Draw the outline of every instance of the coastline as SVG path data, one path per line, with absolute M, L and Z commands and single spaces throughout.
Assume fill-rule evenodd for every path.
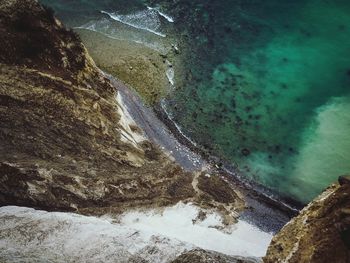
M 193 152 L 197 153 L 207 164 L 208 170 L 221 175 L 228 181 L 245 194 L 245 198 L 249 206 L 253 208 L 253 210 L 249 209 L 243 212 L 241 216 L 253 223 L 263 228 L 270 230 L 264 223 L 266 220 L 265 215 L 278 213 L 277 218 L 281 219 L 287 217 L 285 220 L 283 219 L 279 222 L 272 223 L 274 231 L 278 231 L 287 222 L 293 217 L 297 215 L 304 205 L 294 200 L 287 200 L 261 185 L 242 176 L 237 168 L 221 159 L 216 156 L 210 154 L 199 145 L 198 145 L 185 135 L 171 118 L 162 105 L 159 103 L 153 107 L 155 115 L 161 120 L 169 130 L 171 134 L 183 145 L 184 145 Z
M 300 211 L 297 203 L 288 199 L 288 193 L 272 187 L 276 193 L 250 180 L 241 164 L 237 165 L 231 151 L 216 155 L 208 143 L 215 141 L 214 137 L 194 133 L 184 120 L 193 114 L 179 110 L 189 107 L 201 109 L 192 93 L 182 94 L 170 80 L 180 77 L 190 59 L 181 62 L 182 55 L 152 53 L 141 44 L 108 41 L 108 52 L 104 53 L 105 42 L 99 45 L 99 37 L 88 36 L 95 45 L 95 52 L 102 54 L 106 66 L 112 65 L 115 69 L 110 72 L 93 59 L 77 33 L 66 27 L 55 17 L 53 11 L 35 0 L 8 0 L 0 5 L 0 26 L 4 41 L 0 42 L 0 65 L 0 118 L 4 122 L 0 127 L 0 223 L 0 262 L 38 261 L 43 262 L 94 262 L 173 263 L 212 262 L 228 263 L 323 262 L 348 262 L 350 255 L 350 175 L 344 175 Z M 152 85 L 153 75 L 148 74 L 149 55 L 156 59 L 161 67 L 154 63 L 156 77 L 164 79 L 171 88 L 165 96 L 158 91 L 166 88 L 159 82 L 157 87 Z M 118 71 L 128 75 L 127 70 L 134 72 L 131 78 L 141 85 L 136 87 L 126 79 L 119 78 Z M 173 19 L 155 8 L 146 7 L 171 23 Z M 232 128 L 226 143 L 239 144 L 238 132 L 232 138 Z M 172 105 L 171 95 L 180 97 L 181 104 Z M 205 102 L 204 108 L 217 105 L 210 100 Z M 130 66 L 129 61 L 141 61 L 136 67 Z M 209 126 L 200 126 L 202 131 L 213 131 Z M 212 120 L 214 131 L 218 128 L 218 121 Z M 198 86 L 192 84 L 187 87 L 197 90 Z M 181 81 L 176 81 L 177 88 L 182 88 Z M 149 98 L 138 89 L 148 92 Z M 199 80 L 210 74 L 200 75 Z M 191 52 L 190 47 L 182 52 Z
M 88 29 L 80 28 L 75 28 L 89 52 L 100 69 L 107 73 L 115 76 L 126 85 L 137 91 L 137 92 L 148 105 L 152 105 L 168 94 L 173 87 L 165 73 L 171 68 L 166 56 L 151 48 L 141 43 L 125 39 L 118 39 L 99 32 Z
M 193 248 L 214 249 L 228 254 L 259 257 L 254 262 L 264 255 L 272 237 L 272 233 L 263 231 L 253 225 L 238 219 L 238 214 L 246 207 L 241 193 L 214 174 L 185 171 L 154 144 L 145 138 L 126 107 L 127 96 L 123 97 L 96 66 L 77 34 L 67 29 L 46 10 L 33 0 L 14 0 L 11 4 L 0 6 L 0 14 L 8 20 L 8 25 L 1 20 L 6 38 L 2 51 L 14 46 L 13 53 L 2 53 L 1 60 L 3 67 L 0 75 L 2 100 L 1 111 L 4 123 L 0 130 L 2 137 L 1 165 L 2 179 L 0 200 L 2 205 L 0 216 L 2 223 L 0 251 L 0 261 L 11 261 L 15 259 L 46 258 L 57 263 L 66 255 L 68 261 L 81 262 L 92 261 L 115 262 L 129 262 L 132 257 L 134 262 L 172 262 L 173 258 L 159 258 L 162 253 L 169 255 L 167 247 L 178 256 L 177 243 L 183 240 L 179 253 L 189 244 L 188 250 Z M 26 45 L 30 47 L 39 41 L 50 47 L 43 52 L 39 49 L 35 60 L 29 59 L 26 53 L 22 53 L 22 35 L 26 36 Z M 40 28 L 38 38 L 32 38 L 32 31 L 18 32 L 17 25 L 27 23 L 23 16 L 29 19 Z M 151 131 L 156 131 L 156 137 L 163 128 L 160 124 L 155 130 L 153 122 L 146 119 Z M 109 216 L 112 221 L 106 225 L 102 220 Z M 80 228 L 85 222 L 89 229 Z M 111 246 L 111 251 L 106 251 L 107 246 Z M 149 258 L 150 254 L 159 259 Z M 176 148 L 179 144 L 169 145 Z M 130 248 L 130 243 L 137 246 Z M 181 147 L 178 152 L 183 155 Z M 113 234 L 109 239 L 107 233 Z
M 197 171 L 202 169 L 207 163 L 201 156 L 193 151 L 186 145 L 182 144 L 161 120 L 157 117 L 152 108 L 145 105 L 139 95 L 113 76 L 109 74 L 104 73 L 121 95 L 124 105 L 128 110 L 131 116 L 138 126 L 144 131 L 147 138 L 153 141 L 162 148 L 163 151 L 167 153 L 168 156 L 172 156 L 172 159 L 179 163 L 181 167 L 188 171 Z
M 285 200 L 264 187 L 241 176 L 238 169 L 218 158 L 209 154 L 206 150 L 197 145 L 180 130 L 162 106 L 162 98 L 167 92 L 163 85 L 169 85 L 166 78 L 166 63 L 162 55 L 147 47 L 127 40 L 118 40 L 90 30 L 79 31 L 84 33 L 83 41 L 98 66 L 110 80 L 120 93 L 125 105 L 135 121 L 144 131 L 147 138 L 159 145 L 165 153 L 187 171 L 195 171 L 206 170 L 218 174 L 244 193 L 249 209 L 242 213 L 242 217 L 265 230 L 276 232 L 287 222 L 298 213 L 303 206 L 293 201 Z M 141 65 L 147 65 L 144 59 L 154 61 L 156 70 L 151 74 L 146 74 L 153 70 L 148 68 L 144 73 L 145 66 L 130 70 L 127 60 L 131 55 L 135 61 L 142 61 Z M 123 77 L 125 72 L 120 73 L 118 67 L 124 67 L 130 72 L 142 74 L 142 80 L 138 79 L 131 82 Z M 157 87 L 152 86 L 154 76 L 163 81 L 156 81 Z M 173 57 L 176 71 L 179 66 L 179 60 Z M 161 96 L 150 97 L 149 88 L 152 94 L 158 91 Z M 125 50 L 126 57 L 117 52 L 121 46 L 123 54 Z M 124 62 L 120 65 L 120 58 Z M 272 221 L 270 214 L 274 218 Z
M 239 179 L 239 178 L 229 174 L 229 170 L 225 170 L 219 167 L 215 167 L 215 162 L 219 163 L 215 157 L 202 155 L 203 151 L 194 145 L 184 136 L 179 132 L 174 124 L 170 125 L 172 120 L 167 116 L 165 112 L 161 112 L 158 107 L 156 110 L 144 104 L 137 93 L 109 74 L 104 73 L 120 93 L 124 104 L 133 119 L 145 133 L 145 137 L 154 142 L 185 170 L 190 171 L 197 171 L 204 170 L 218 174 L 231 184 L 233 188 L 238 189 L 244 194 L 248 207 L 239 217 L 244 220 L 257 226 L 264 231 L 276 233 L 294 216 L 297 214 L 298 210 L 291 207 L 259 191 L 254 185 Z

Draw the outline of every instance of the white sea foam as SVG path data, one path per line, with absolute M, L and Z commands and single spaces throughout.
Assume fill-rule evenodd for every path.
M 101 11 L 101 13 L 108 15 L 110 18 L 119 22 L 138 29 L 144 30 L 162 37 L 166 37 L 166 35 L 161 32 L 160 31 L 161 23 L 159 19 L 158 13 L 156 10 L 150 9 L 146 9 L 148 10 L 139 11 L 133 14 L 121 15 L 117 13 L 116 12 L 112 13 L 105 11 Z
M 191 139 L 186 135 L 183 132 L 181 128 L 173 119 L 173 115 L 168 111 L 166 107 L 165 100 L 161 100 L 160 104 L 162 109 L 165 113 L 166 115 L 169 119 L 174 125 L 179 133 L 188 141 L 193 145 L 196 146 L 198 145 Z
M 101 34 L 109 38 L 119 40 L 124 40 L 134 42 L 145 46 L 158 52 L 162 53 L 166 53 L 170 50 L 162 40 L 163 38 L 157 35 L 148 33 L 147 31 L 136 29 L 138 28 L 130 27 L 120 22 L 113 20 L 113 21 L 103 18 L 102 19 L 90 21 L 78 27 L 74 27 L 77 29 L 81 29 L 93 31 Z
M 171 67 L 169 67 L 166 71 L 166 75 L 171 85 L 174 86 L 175 82 L 174 80 L 175 74 L 174 69 Z
M 170 16 L 162 12 L 157 8 L 153 8 L 148 6 L 146 7 L 150 10 L 154 10 L 157 11 L 159 15 L 165 18 L 168 22 L 173 23 L 174 23 L 174 19 Z

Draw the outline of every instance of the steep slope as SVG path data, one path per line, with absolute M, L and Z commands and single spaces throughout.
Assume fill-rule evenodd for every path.
M 182 200 L 198 201 L 210 205 L 210 201 L 202 201 L 192 184 L 195 175 L 185 172 L 155 146 L 143 137 L 142 132 L 130 118 L 122 104 L 117 91 L 97 68 L 76 34 L 66 28 L 55 18 L 50 10 L 43 8 L 36 0 L 5 0 L 0 2 L 0 105 L 0 205 L 22 205 L 50 210 L 71 211 L 89 214 L 103 214 L 107 212 L 119 212 L 128 207 L 170 205 Z M 231 199 L 219 202 L 233 204 L 234 210 L 241 210 L 245 204 L 231 187 Z M 210 192 L 204 195 L 211 196 Z
M 327 263 L 331 262 L 342 263 L 346 263 L 350 262 L 350 177 L 339 177 L 339 184 L 332 185 L 327 189 L 317 198 L 301 211 L 300 215 L 295 218 L 284 227 L 273 239 L 271 243 L 266 256 L 263 262 L 270 263 L 282 262 L 289 263 Z
M 250 255 L 250 257 L 241 257 L 233 256 L 232 252 L 244 249 L 238 245 L 241 237 L 234 238 L 234 234 L 229 237 L 234 243 L 233 248 L 229 256 L 221 253 L 199 249 L 198 244 L 194 244 L 187 239 L 178 239 L 157 231 L 157 224 L 163 223 L 154 218 L 162 216 L 158 213 L 153 215 L 151 224 L 144 225 L 140 228 L 134 226 L 140 223 L 135 220 L 135 212 L 126 213 L 115 219 L 108 216 L 100 217 L 85 216 L 69 213 L 40 211 L 29 208 L 9 206 L 0 207 L 0 262 L 54 262 L 75 263 L 98 262 L 169 263 L 174 260 L 178 263 L 183 262 L 191 262 L 195 263 L 206 262 L 261 262 L 259 258 L 254 257 L 260 248 L 254 247 L 259 245 L 253 232 L 250 239 L 251 243 L 247 247 L 245 256 Z M 183 237 L 202 236 L 201 240 L 205 242 L 213 242 L 220 243 L 224 247 L 229 247 L 230 242 L 217 240 L 215 232 L 219 235 L 219 231 L 212 228 L 206 228 L 203 224 L 199 225 L 187 224 L 187 233 L 183 233 L 181 214 L 194 207 L 188 204 L 166 209 L 180 214 L 180 215 L 172 214 L 175 219 L 169 217 L 165 229 L 181 232 Z M 145 220 L 146 215 L 140 212 L 140 221 Z M 205 224 L 212 224 L 213 220 L 209 220 Z M 186 215 L 190 222 L 192 217 Z M 226 238 L 222 232 L 220 236 Z M 260 232 L 256 228 L 255 233 Z M 169 211 L 164 212 L 169 215 Z M 210 240 L 214 237 L 215 241 Z

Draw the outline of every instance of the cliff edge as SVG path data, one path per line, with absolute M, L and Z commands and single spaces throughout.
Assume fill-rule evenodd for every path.
M 271 263 L 283 262 L 288 263 L 327 263 L 331 262 L 344 263 L 350 262 L 350 176 L 339 177 L 339 183 L 333 185 L 328 188 L 317 198 L 304 208 L 298 216 L 290 221 L 273 239 L 267 252 L 264 262 Z

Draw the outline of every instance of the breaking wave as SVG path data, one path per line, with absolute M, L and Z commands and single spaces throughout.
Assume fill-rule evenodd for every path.
M 159 18 L 160 12 L 155 9 L 151 8 L 146 10 L 138 11 L 138 12 L 130 14 L 123 15 L 119 14 L 116 12 L 111 13 L 106 11 L 101 11 L 101 13 L 108 15 L 110 18 L 119 22 L 138 29 L 144 30 L 162 37 L 166 37 L 166 34 L 162 33 L 161 30 L 161 22 Z
M 173 23 L 174 23 L 174 19 L 170 16 L 162 12 L 157 8 L 154 8 L 147 6 L 147 9 L 150 10 L 154 10 L 161 16 L 167 20 L 168 22 Z
M 164 38 L 157 35 L 151 34 L 145 31 L 136 29 L 134 27 L 130 27 L 124 24 L 118 24 L 118 22 L 114 22 L 106 18 L 101 18 L 103 19 L 90 21 L 76 28 L 79 29 L 83 29 L 92 31 L 97 32 L 106 36 L 113 39 L 124 40 L 130 41 L 144 45 L 158 52 L 163 53 L 167 53 L 168 49 L 170 49 L 162 39 Z

